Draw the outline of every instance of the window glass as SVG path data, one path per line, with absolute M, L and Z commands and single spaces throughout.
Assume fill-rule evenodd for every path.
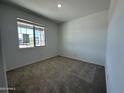
M 29 22 L 30 21 L 25 21 L 22 19 L 24 21 L 20 21 L 20 19 L 18 20 L 17 18 L 18 22 L 17 20 L 18 30 L 18 34 L 19 44 L 19 48 L 28 48 L 38 46 L 46 46 L 46 38 L 45 31 L 45 27 L 39 26 Z
M 43 27 L 41 28 L 42 27 L 37 27 L 36 25 L 35 30 L 35 46 L 45 46 L 45 32 Z
M 34 47 L 34 36 L 33 33 L 34 35 L 33 30 L 33 25 L 26 24 L 21 22 L 18 22 L 18 32 L 19 44 L 19 48 L 25 48 Z

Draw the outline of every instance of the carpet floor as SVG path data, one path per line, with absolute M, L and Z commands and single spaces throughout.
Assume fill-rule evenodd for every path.
M 103 66 L 96 65 L 89 63 L 84 62 L 63 57 L 55 57 L 43 61 L 37 62 L 33 64 L 26 66 L 13 70 L 7 72 L 8 86 L 10 87 L 14 87 L 17 89 L 14 91 L 8 91 L 11 93 L 106 93 L 105 73 L 105 70 Z

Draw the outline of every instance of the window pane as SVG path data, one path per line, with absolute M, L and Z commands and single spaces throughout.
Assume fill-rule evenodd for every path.
M 41 28 L 36 26 L 35 29 L 35 46 L 45 46 L 45 32 L 43 27 Z
M 21 22 L 18 21 L 17 24 L 18 22 L 18 32 L 19 44 L 19 48 L 23 48 L 34 47 L 34 38 L 33 29 L 33 25 L 31 25 Z

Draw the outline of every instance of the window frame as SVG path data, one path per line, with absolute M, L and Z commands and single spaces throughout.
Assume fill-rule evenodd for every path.
M 27 24 L 33 25 L 33 37 L 34 37 L 33 41 L 34 45 L 33 47 L 28 47 L 20 48 L 19 45 L 20 45 L 19 42 L 19 33 L 18 36 L 18 48 L 21 49 L 25 49 L 39 47 L 46 47 L 47 41 L 46 41 L 46 26 L 41 25 L 41 24 L 30 21 L 24 19 L 18 18 L 17 19 L 17 33 L 18 31 L 18 22 L 21 22 Z M 44 40 L 45 44 L 44 46 L 40 45 L 41 46 L 36 46 L 35 36 L 35 32 L 36 26 L 43 28 L 44 30 L 43 29 L 45 36 L 44 34 L 45 38 L 44 39 L 45 39 L 45 40 Z

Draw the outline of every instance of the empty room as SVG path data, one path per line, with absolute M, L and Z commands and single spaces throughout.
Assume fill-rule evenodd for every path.
M 124 0 L 0 0 L 0 93 L 124 93 L 124 72 L 123 74 L 124 66 L 124 43 L 122 42 L 124 38 Z

